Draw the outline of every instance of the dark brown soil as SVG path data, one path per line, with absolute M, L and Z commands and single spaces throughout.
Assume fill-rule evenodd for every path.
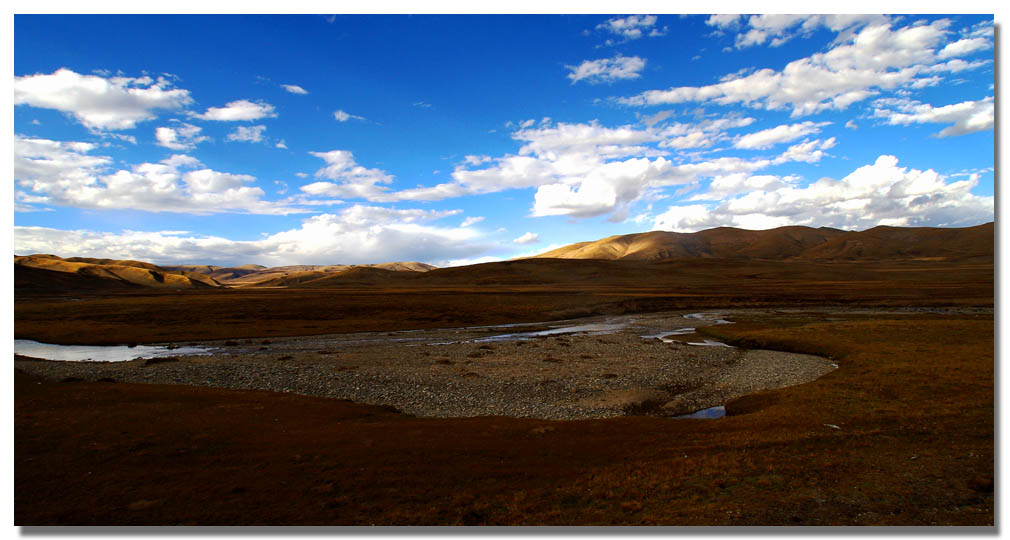
M 558 422 L 506 418 L 418 419 L 383 408 L 321 398 L 253 391 L 103 382 L 42 382 L 15 371 L 14 517 L 17 525 L 95 524 L 112 525 L 226 524 L 277 525 L 480 525 L 484 524 L 591 525 L 994 525 L 994 322 L 992 316 L 940 315 L 875 316 L 792 314 L 716 327 L 721 337 L 760 346 L 831 355 L 841 367 L 812 383 L 740 398 L 727 404 L 728 417 L 717 420 L 677 420 L 650 417 Z M 147 314 L 164 307 L 161 323 L 176 333 L 203 319 L 218 297 L 154 295 Z M 130 296 L 89 302 L 111 319 L 105 333 L 126 325 L 130 312 L 145 302 Z M 238 314 L 258 313 L 269 321 L 271 311 L 294 301 L 259 304 L 251 297 L 235 296 Z M 43 332 L 38 318 L 47 310 L 34 303 L 15 311 L 27 333 Z M 94 330 L 95 319 L 69 317 L 75 328 Z M 421 312 L 406 301 L 409 321 Z M 188 302 L 190 317 L 173 322 Z M 537 305 L 527 298 L 508 305 Z M 224 325 L 234 335 L 242 324 Z M 501 307 L 495 317 L 517 310 Z M 58 308 L 60 316 L 78 313 Z

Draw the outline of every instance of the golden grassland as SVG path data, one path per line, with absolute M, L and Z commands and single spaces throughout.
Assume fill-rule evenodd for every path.
M 408 417 L 387 409 L 334 400 L 262 392 L 118 383 L 41 383 L 17 374 L 15 388 L 15 523 L 20 524 L 462 524 L 613 525 L 994 525 L 994 322 L 991 315 L 885 314 L 786 313 L 706 330 L 738 344 L 829 355 L 840 368 L 812 383 L 748 396 L 727 403 L 727 417 L 713 421 L 644 417 L 562 422 L 504 418 L 432 419 Z
M 712 421 L 639 416 L 560 422 L 499 417 L 441 419 L 412 417 L 387 408 L 291 394 L 129 383 L 43 381 L 15 372 L 15 523 L 19 525 L 91 524 L 424 525 L 994 525 L 995 320 L 986 308 L 994 307 L 994 267 L 992 255 L 962 257 L 816 261 L 702 259 L 637 261 L 531 259 L 415 273 L 361 268 L 280 289 L 152 289 L 90 275 L 15 267 L 14 337 L 46 342 L 92 344 L 180 342 L 530 322 L 609 314 L 753 307 L 775 308 L 699 330 L 736 345 L 829 356 L 840 368 L 808 384 L 744 396 L 726 404 L 727 417 Z M 864 234 L 861 243 L 831 244 L 839 254 L 874 246 Z M 929 312 L 851 308 L 952 307 Z

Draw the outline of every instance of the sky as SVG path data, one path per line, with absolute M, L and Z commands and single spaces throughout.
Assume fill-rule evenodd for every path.
M 13 164 L 14 253 L 137 259 L 162 264 L 360 264 L 410 260 L 448 267 L 531 255 L 576 242 L 654 230 L 690 232 L 721 226 L 762 229 L 791 225 L 859 230 L 880 226 L 965 227 L 994 220 L 994 19 L 992 15 L 638 15 L 14 15 Z

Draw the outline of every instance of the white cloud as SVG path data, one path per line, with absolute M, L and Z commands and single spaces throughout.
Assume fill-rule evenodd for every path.
M 571 71 L 567 76 L 573 84 L 584 80 L 589 83 L 610 83 L 624 79 L 635 79 L 641 76 L 640 72 L 644 69 L 646 61 L 638 56 L 629 57 L 618 55 L 612 58 L 605 58 L 591 61 L 587 59 L 577 66 L 565 65 Z
M 716 84 L 694 87 L 690 86 L 676 87 L 665 90 L 650 90 L 632 97 L 617 99 L 622 104 L 643 106 L 690 102 L 712 102 L 723 105 L 740 104 L 751 107 L 773 110 L 790 109 L 793 117 L 812 114 L 829 109 L 843 110 L 852 104 L 866 99 L 883 90 L 894 90 L 903 86 L 920 84 L 919 79 L 925 75 L 980 67 L 989 61 L 968 62 L 958 59 L 940 63 L 936 49 L 946 38 L 949 21 L 942 19 L 927 25 L 916 25 L 893 29 L 886 24 L 867 26 L 847 40 L 828 51 L 790 62 L 780 71 L 764 68 L 745 75 L 733 76 Z
M 976 101 L 969 101 L 938 107 L 909 100 L 878 100 L 876 104 L 884 106 L 876 108 L 874 117 L 885 118 L 890 125 L 902 125 L 928 123 L 953 124 L 940 131 L 937 136 L 942 137 L 963 135 L 980 131 L 994 129 L 994 101 L 992 96 Z M 888 104 L 897 106 L 897 111 L 885 108 Z
M 977 176 L 966 180 L 949 182 L 933 170 L 924 171 L 899 167 L 897 157 L 882 154 L 873 164 L 860 167 L 840 180 L 823 178 L 804 187 L 797 187 L 791 179 L 759 178 L 736 178 L 712 183 L 717 190 L 709 195 L 717 200 L 727 193 L 745 193 L 713 204 L 695 204 L 671 207 L 654 220 L 654 229 L 686 232 L 719 226 L 732 226 L 761 229 L 787 225 L 826 226 L 845 229 L 864 229 L 879 225 L 952 227 L 973 225 L 992 220 L 994 215 L 994 198 L 973 195 L 970 191 L 975 185 Z
M 473 217 L 468 217 L 462 222 L 461 227 L 468 227 L 480 222 L 486 219 L 482 216 L 471 216 Z
M 492 160 L 491 156 L 481 155 L 466 155 L 464 158 L 464 162 L 468 165 L 475 166 L 483 164 L 488 162 Z
M 93 130 L 118 130 L 134 128 L 137 123 L 150 120 L 156 117 L 154 111 L 159 109 L 172 110 L 183 108 L 193 102 L 188 90 L 173 88 L 167 79 L 160 77 L 156 80 L 146 76 L 137 78 L 119 77 L 108 78 L 94 75 L 82 75 L 64 67 L 51 74 L 41 74 L 27 75 L 14 78 L 14 106 L 23 105 L 56 110 L 69 114 L 86 127 Z
M 308 152 L 312 155 L 325 161 L 327 166 L 316 171 L 315 177 L 328 179 L 336 182 L 319 181 L 299 188 L 308 195 L 322 195 L 351 198 L 363 198 L 369 200 L 385 200 L 389 189 L 377 184 L 391 184 L 394 177 L 379 169 L 369 169 L 358 164 L 354 159 L 352 152 L 344 150 L 335 150 L 327 152 Z
M 615 17 L 597 25 L 596 29 L 608 32 L 623 38 L 621 42 L 638 39 L 644 36 L 655 37 L 665 35 L 668 29 L 665 27 L 661 29 L 656 27 L 657 17 L 653 15 L 630 15 L 623 17 Z M 612 45 L 618 43 L 611 40 L 607 40 L 606 45 Z
M 801 162 L 812 163 L 820 161 L 825 154 L 825 151 L 836 146 L 836 139 L 833 137 L 825 140 L 805 140 L 801 143 L 796 144 L 791 146 L 773 161 L 775 164 L 779 164 L 789 162 Z
M 205 113 L 193 115 L 197 118 L 205 120 L 220 121 L 248 121 L 276 117 L 277 115 L 273 106 L 264 102 L 254 102 L 247 100 L 239 100 L 227 103 L 225 107 L 218 108 L 214 107 L 208 108 Z
M 795 140 L 808 135 L 820 132 L 820 128 L 830 124 L 830 122 L 819 122 L 805 121 L 805 122 L 788 125 L 781 125 L 768 129 L 740 136 L 733 146 L 740 149 L 766 149 L 778 144 Z
M 263 134 L 266 129 L 266 125 L 256 125 L 252 126 L 237 126 L 234 132 L 227 135 L 226 139 L 230 141 L 255 142 L 261 142 L 263 139 Z
M 728 157 L 678 164 L 667 158 L 668 152 L 651 145 L 690 146 L 682 140 L 695 132 L 716 141 L 726 137 L 721 131 L 750 125 L 754 119 L 743 117 L 728 117 L 691 124 L 677 124 L 640 129 L 632 125 L 607 128 L 594 121 L 587 124 L 545 124 L 534 127 L 533 122 L 524 122 L 528 127 L 515 131 L 512 138 L 523 143 L 517 153 L 490 159 L 484 156 L 468 156 L 452 173 L 452 181 L 428 187 L 392 191 L 381 185 L 383 179 L 392 179 L 384 171 L 359 167 L 347 154 L 333 155 L 340 171 L 358 170 L 357 175 L 335 172 L 329 176 L 341 182 L 318 182 L 301 188 L 307 194 L 365 198 L 374 202 L 427 201 L 515 189 L 536 188 L 531 216 L 565 215 L 580 218 L 609 214 L 612 221 L 624 220 L 631 204 L 665 187 L 692 184 L 704 178 L 737 173 L 747 173 L 792 161 L 814 162 L 822 158 L 836 140 L 804 140 L 777 156 L 748 159 Z
M 752 175 L 745 173 L 735 173 L 713 177 L 706 193 L 692 197 L 692 200 L 719 200 L 731 195 L 759 190 L 767 191 L 782 188 L 794 184 L 799 178 L 792 176 L 781 177 L 773 175 Z
M 986 37 L 993 38 L 995 33 L 994 26 L 994 22 L 993 18 L 988 20 L 984 20 L 963 31 L 962 34 L 968 37 Z
M 40 204 L 95 209 L 135 209 L 156 212 L 175 212 L 197 214 L 228 212 L 274 214 L 297 213 L 301 210 L 261 199 L 265 193 L 259 188 L 248 185 L 256 181 L 252 176 L 196 168 L 203 164 L 190 156 L 176 155 L 157 163 L 142 163 L 126 169 L 111 170 L 112 161 L 109 157 L 89 155 L 96 145 L 76 142 L 60 142 L 43 139 L 33 139 L 14 135 L 14 177 L 17 187 L 15 198 L 23 204 Z
M 303 88 L 297 85 L 285 84 L 280 85 L 288 92 L 294 94 L 305 95 L 310 93 Z
M 526 245 L 539 242 L 539 234 L 530 232 L 526 232 L 526 233 L 514 239 L 513 243 L 522 245 Z
M 197 144 L 211 139 L 207 136 L 200 135 L 202 128 L 197 126 L 186 123 L 181 123 L 175 127 L 158 127 L 155 131 L 155 135 L 158 145 L 167 148 L 174 150 L 190 150 L 195 148 Z
M 820 28 L 826 28 L 840 34 L 838 41 L 848 39 L 858 29 L 871 24 L 888 24 L 891 19 L 882 15 L 862 15 L 852 14 L 818 15 L 763 14 L 746 17 L 740 16 L 712 16 L 705 23 L 724 29 L 735 29 L 743 24 L 747 28 L 735 36 L 735 47 L 739 49 L 767 43 L 772 47 L 778 47 L 798 36 L 808 36 Z
M 741 128 L 751 125 L 756 119 L 750 117 L 729 116 L 690 124 L 676 123 L 663 128 L 660 133 L 662 139 L 658 146 L 664 148 L 685 149 L 710 147 L 716 143 L 727 139 L 726 130 Z
M 849 129 L 856 130 L 858 129 L 858 126 L 853 119 L 849 119 L 846 123 L 844 127 Z
M 974 38 L 967 38 L 947 44 L 937 55 L 939 59 L 945 59 L 953 57 L 963 56 L 978 51 L 992 48 L 992 43 L 989 39 L 982 37 L 976 37 Z
M 458 211 L 431 211 L 412 209 L 396 209 L 355 205 L 335 214 L 322 214 L 308 218 L 297 228 L 268 235 L 261 239 L 252 241 L 238 241 L 212 236 L 188 236 L 174 232 L 152 232 L 126 231 L 112 233 L 84 230 L 62 230 L 38 227 L 14 227 L 14 241 L 16 253 L 51 253 L 62 256 L 83 256 L 137 259 L 162 264 L 194 263 L 228 265 L 256 263 L 270 266 L 296 264 L 361 264 L 413 260 L 439 265 L 453 259 L 474 258 L 491 249 L 474 229 L 440 226 L 431 223 L 445 217 L 457 215 Z
M 724 29 L 732 28 L 739 24 L 739 22 L 743 15 L 733 14 L 717 14 L 715 15 L 711 15 L 706 21 L 706 25 L 715 26 Z
M 351 119 L 362 120 L 366 120 L 362 117 L 357 115 L 350 114 L 342 110 L 338 110 L 334 112 L 334 118 L 339 122 L 345 122 Z
M 275 144 L 275 148 L 286 149 L 288 148 L 284 139 L 282 139 Z

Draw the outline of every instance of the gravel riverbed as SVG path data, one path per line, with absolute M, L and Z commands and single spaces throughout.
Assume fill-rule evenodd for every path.
M 836 368 L 828 359 L 809 355 L 688 344 L 704 340 L 691 332 L 662 339 L 641 337 L 722 322 L 723 314 L 664 313 L 532 324 L 451 329 L 192 343 L 179 343 L 207 348 L 210 354 L 114 362 L 72 362 L 39 360 L 15 355 L 15 367 L 52 380 L 96 380 L 256 389 L 346 399 L 362 403 L 386 405 L 416 416 L 437 417 L 502 416 L 554 419 L 602 418 L 630 414 L 680 415 L 724 404 L 727 400 L 754 392 L 809 382 Z

